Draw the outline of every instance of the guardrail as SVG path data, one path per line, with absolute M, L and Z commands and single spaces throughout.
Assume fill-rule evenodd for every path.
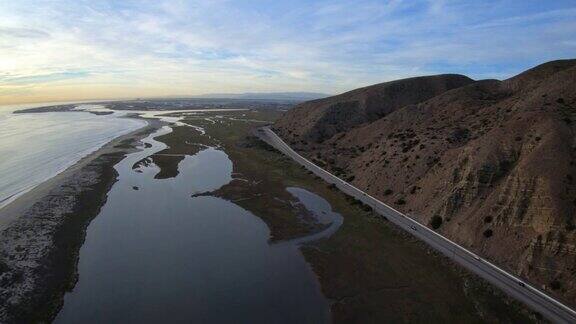
M 545 293 L 516 276 L 509 273 L 492 263 L 415 220 L 392 207 L 380 201 L 374 197 L 325 170 L 296 152 L 267 126 L 258 128 L 276 140 L 279 145 L 287 151 L 283 153 L 297 157 L 292 159 L 303 161 L 302 165 L 308 170 L 325 177 L 327 181 L 334 180 L 337 187 L 342 191 L 351 195 L 360 194 L 360 200 L 372 208 L 381 215 L 387 218 L 392 218 L 394 223 L 412 234 L 455 261 L 466 261 L 466 264 L 459 263 L 487 280 L 499 285 L 504 290 L 511 294 L 518 293 L 520 287 L 534 296 L 523 294 L 533 302 L 525 302 L 538 311 L 544 313 L 553 320 L 569 323 L 576 323 L 576 312 L 569 307 L 549 296 Z M 538 297 L 557 307 L 566 314 L 560 314 L 556 311 L 552 310 L 537 302 L 533 297 Z M 506 282 L 485 270 L 481 267 L 486 267 L 513 282 Z M 435 238 L 438 242 L 422 233 L 416 229 L 420 229 Z M 473 266 L 473 261 L 480 262 L 477 266 Z M 410 231 L 412 225 L 416 230 Z M 570 319 L 565 319 L 567 314 Z M 404 220 L 409 224 L 403 224 Z M 507 284 L 508 288 L 502 287 Z M 387 211 L 382 211 L 383 207 Z M 444 242 L 444 245 L 439 242 Z

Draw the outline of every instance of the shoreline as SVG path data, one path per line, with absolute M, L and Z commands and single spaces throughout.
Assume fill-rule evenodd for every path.
M 80 249 L 83 243 L 87 227 L 106 201 L 108 191 L 117 180 L 118 174 L 113 167 L 129 153 L 135 151 L 137 142 L 165 124 L 159 120 L 145 119 L 148 124 L 134 131 L 116 138 L 79 160 L 78 162 L 19 197 L 0 210 L 0 322 L 51 322 L 63 304 L 65 293 L 73 288 L 77 279 L 77 263 Z
M 31 207 L 35 201 L 39 200 L 49 192 L 51 188 L 57 185 L 72 174 L 88 164 L 95 159 L 104 154 L 114 153 L 116 149 L 115 146 L 126 140 L 135 136 L 140 132 L 152 127 L 157 127 L 153 124 L 159 120 L 147 119 L 132 115 L 121 118 L 131 118 L 144 120 L 147 124 L 142 127 L 123 135 L 121 135 L 103 144 L 74 163 L 45 180 L 30 189 L 26 189 L 26 191 L 4 206 L 0 207 L 0 233 L 26 209 Z M 11 197 L 6 198 L 11 200 Z
M 312 228 L 302 223 L 298 213 L 287 200 L 290 195 L 282 188 L 295 186 L 313 192 L 329 202 L 333 210 L 344 217 L 344 223 L 334 235 L 299 247 L 300 252 L 315 275 L 323 295 L 330 302 L 331 316 L 334 322 L 363 318 L 364 314 L 372 314 L 367 319 L 389 321 L 424 319 L 440 315 L 447 321 L 506 318 L 525 320 L 514 304 L 495 305 L 502 299 L 487 287 L 478 287 L 474 278 L 464 277 L 452 264 L 437 256 L 408 237 L 402 235 L 385 222 L 371 217 L 371 213 L 310 175 L 299 166 L 250 135 L 251 124 L 237 122 L 213 126 L 207 122 L 199 122 L 209 133 L 210 139 L 220 142 L 233 162 L 237 181 L 246 178 L 252 181 L 239 181 L 227 192 L 230 196 L 221 198 L 232 201 L 247 210 L 264 221 L 269 228 L 271 237 L 291 236 L 305 230 L 309 233 Z M 43 244 L 52 250 L 36 266 L 43 276 L 36 281 L 19 307 L 15 306 L 8 319 L 3 305 L 8 305 L 4 293 L 3 276 L 6 271 L 1 259 L 5 253 L 0 252 L 0 322 L 51 322 L 62 308 L 64 294 L 76 286 L 79 255 L 89 225 L 106 202 L 109 190 L 117 180 L 118 175 L 114 166 L 133 148 L 134 141 L 147 135 L 141 129 L 107 144 L 112 150 L 92 159 L 71 176 L 97 174 L 99 178 L 71 191 L 63 189 L 53 195 L 42 208 L 56 211 L 70 205 L 68 199 L 73 199 L 73 206 L 55 217 L 63 220 L 57 229 L 47 233 L 54 239 Z M 175 127 L 170 136 L 155 139 L 171 147 L 170 153 L 191 153 L 188 141 L 200 138 L 198 134 L 192 135 L 192 128 Z M 34 221 L 43 224 L 46 215 L 38 210 L 24 229 L 33 229 L 32 234 L 36 234 Z M 421 299 L 437 296 L 448 302 L 428 305 Z M 462 314 L 451 315 L 450 307 L 460 307 Z M 0 236 L 0 242 L 19 241 L 13 235 L 9 240 Z M 35 245 L 36 237 L 28 236 L 27 244 Z M 59 186 L 75 186 L 74 181 L 65 181 Z M 158 120 L 147 120 L 156 123 L 158 129 L 163 123 Z M 358 272 L 354 264 L 362 265 Z M 35 249 L 26 253 L 40 253 Z M 399 272 L 395 268 L 411 270 Z M 392 248 L 382 250 L 383 245 Z M 442 292 L 437 291 L 440 286 L 444 288 Z M 407 308 L 404 312 L 394 311 Z
M 48 160 L 48 168 L 44 168 L 44 165 L 36 165 L 36 169 L 44 169 L 48 170 L 26 179 L 8 180 L 9 184 L 6 188 L 2 188 L 0 195 L 0 216 L 4 209 L 23 196 L 79 163 L 84 159 L 95 153 L 109 143 L 114 141 L 150 125 L 144 118 L 139 118 L 134 114 L 126 114 L 128 115 L 115 117 L 115 122 L 126 124 L 101 133 L 96 136 L 94 141 L 78 147 L 73 151 L 58 155 L 44 151 L 40 149 L 33 152 L 44 157 L 42 158 L 50 157 L 54 160 L 58 159 L 60 162 L 56 165 L 51 165 Z M 20 114 L 23 115 L 32 115 L 24 110 L 16 110 L 8 113 L 9 116 Z M 14 165 L 10 163 L 4 166 L 4 171 L 11 170 Z M 0 232 L 4 227 L 6 221 L 0 217 Z M 28 156 L 25 160 L 34 163 L 34 158 Z M 46 146 L 50 148 L 51 142 L 41 142 Z M 8 151 L 19 149 L 8 146 Z M 92 137 L 93 133 L 87 131 L 85 134 Z M 27 170 L 34 174 L 36 170 Z M 30 108 L 33 109 L 44 109 L 44 106 L 39 108 Z M 25 133 L 30 136 L 36 133 Z M 12 186 L 10 183 L 15 184 L 19 186 Z M 9 129 L 11 128 L 10 124 L 7 124 Z M 61 158 L 66 155 L 66 159 Z M 5 126 L 2 122 L 0 125 Z

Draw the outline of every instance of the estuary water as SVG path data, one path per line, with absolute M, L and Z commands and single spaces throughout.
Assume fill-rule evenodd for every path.
M 88 227 L 86 240 L 80 251 L 79 279 L 73 291 L 66 294 L 63 308 L 56 319 L 55 323 L 325 323 L 330 321 L 329 303 L 322 294 L 316 277 L 298 249 L 301 240 L 286 241 L 278 244 L 269 244 L 269 228 L 261 219 L 232 202 L 211 196 L 192 197 L 193 193 L 211 191 L 231 181 L 232 163 L 224 151 L 210 147 L 192 156 L 186 156 L 179 164 L 179 175 L 174 178 L 158 179 L 153 178 L 161 170 L 153 164 L 141 164 L 133 170 L 135 163 L 165 148 L 164 144 L 153 139 L 171 131 L 168 126 L 144 139 L 140 151 L 132 153 L 115 166 L 119 176 L 99 214 Z M 300 188 L 288 188 L 296 199 L 319 218 L 320 223 L 340 225 L 341 219 L 321 197 Z M 334 226 L 328 226 L 326 236 L 333 232 Z M 321 238 L 319 232 L 314 238 Z
M 0 209 L 21 195 L 67 168 L 113 139 L 147 125 L 145 121 L 120 117 L 116 114 L 99 116 L 86 112 L 60 112 L 21 114 L 12 114 L 16 110 L 26 108 L 45 106 L 50 104 L 35 104 L 37 105 L 0 106 Z

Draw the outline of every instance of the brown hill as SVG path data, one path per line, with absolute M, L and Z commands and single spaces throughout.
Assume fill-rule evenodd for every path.
M 331 97 L 307 102 L 300 105 L 289 111 L 286 117 L 277 122 L 278 127 L 286 129 L 292 137 L 307 141 L 321 141 L 357 125 L 376 120 L 406 105 L 422 102 L 448 90 L 474 82 L 470 78 L 460 75 L 448 74 L 432 76 L 411 78 L 383 83 L 355 90 Z
M 339 96 L 306 103 L 287 113 L 275 126 L 277 132 L 303 154 L 362 189 L 425 223 L 435 223 L 441 233 L 535 283 L 573 305 L 576 300 L 576 232 L 575 227 L 576 199 L 576 59 L 546 63 L 505 81 L 489 80 L 471 82 L 461 76 L 450 85 L 463 85 L 450 91 L 448 85 L 427 90 L 421 89 L 431 83 L 419 83 L 412 98 L 409 87 L 400 92 L 402 99 L 390 93 L 385 84 L 375 86 L 366 97 L 373 98 L 368 109 L 357 108 L 348 113 L 350 93 L 367 94 L 370 87 Z M 332 116 L 347 114 L 348 118 L 326 120 L 318 111 L 326 115 L 329 109 Z M 415 85 L 412 78 L 406 85 Z M 315 127 L 322 136 L 315 135 Z

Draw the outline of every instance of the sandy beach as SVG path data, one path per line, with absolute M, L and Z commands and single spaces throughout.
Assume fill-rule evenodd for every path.
M 26 322 L 51 321 L 62 304 L 65 291 L 73 287 L 76 279 L 76 268 L 78 253 L 84 239 L 86 227 L 106 200 L 107 192 L 117 178 L 117 174 L 113 167 L 128 153 L 134 151 L 140 140 L 163 125 L 159 120 L 149 120 L 147 126 L 117 138 L 80 160 L 79 162 L 28 192 L 0 210 L 0 322 Z

